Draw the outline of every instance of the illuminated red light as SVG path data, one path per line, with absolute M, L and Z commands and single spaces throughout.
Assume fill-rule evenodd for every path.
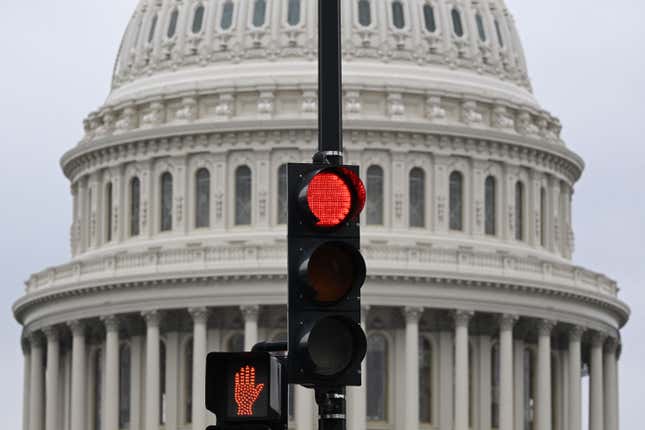
M 247 365 L 235 373 L 234 382 L 234 397 L 238 407 L 237 416 L 253 416 L 253 406 L 264 388 L 264 384 L 255 385 L 255 381 L 256 371 L 255 367 Z
M 312 178 L 308 186 L 307 193 L 307 203 L 311 212 L 317 220 L 316 226 L 321 227 L 334 227 L 344 222 L 348 217 L 352 208 L 352 192 L 347 182 L 340 176 L 332 172 L 321 172 Z

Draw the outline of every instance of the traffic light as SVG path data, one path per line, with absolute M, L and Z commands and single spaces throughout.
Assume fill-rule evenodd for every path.
M 211 353 L 207 355 L 206 378 L 206 408 L 217 416 L 217 426 L 213 429 L 222 430 L 234 429 L 243 430 L 285 430 L 287 425 L 287 407 L 285 370 L 280 358 L 265 352 L 244 352 L 240 353 Z
M 288 164 L 288 197 L 289 201 L 288 236 L 288 304 L 289 333 L 288 346 L 288 382 L 309 386 L 340 386 L 361 384 L 360 367 L 366 351 L 366 339 L 360 324 L 360 289 L 366 277 L 365 263 L 360 251 L 360 235 L 358 217 L 364 206 L 366 194 L 356 166 L 331 166 L 323 164 Z

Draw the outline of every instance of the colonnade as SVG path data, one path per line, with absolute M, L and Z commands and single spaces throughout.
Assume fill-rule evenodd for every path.
M 536 345 L 533 430 L 582 430 L 581 388 L 583 347 L 589 347 L 590 405 L 589 430 L 618 430 L 618 386 L 617 339 L 603 333 L 547 320 L 523 318 L 535 327 L 531 343 Z M 54 326 L 29 333 L 24 349 L 25 363 L 24 430 L 96 430 L 88 411 L 88 325 L 86 321 L 70 321 L 65 326 Z M 452 310 L 452 329 L 439 333 L 439 354 L 449 360 L 443 360 L 439 377 L 439 415 L 433 425 L 442 430 L 491 429 L 490 416 L 475 425 L 468 420 L 471 415 L 471 380 L 469 366 L 469 341 L 474 337 L 470 327 L 474 311 Z M 145 333 L 130 338 L 133 349 L 138 343 L 142 350 L 132 356 L 132 365 L 145 369 L 141 385 L 133 379 L 130 388 L 130 429 L 159 430 L 160 396 L 153 393 L 160 393 L 160 333 L 161 311 L 144 311 L 140 317 L 145 325 Z M 499 401 L 498 430 L 525 429 L 524 373 L 526 340 L 518 337 L 514 330 L 519 318 L 513 315 L 492 315 L 499 349 Z M 213 420 L 204 408 L 205 386 L 205 356 L 209 348 L 208 309 L 200 307 L 188 309 L 192 324 L 192 411 L 190 424 L 181 424 L 178 419 L 177 402 L 167 404 L 164 430 L 189 429 L 202 430 Z M 404 369 L 396 374 L 404 378 L 405 386 L 402 399 L 396 399 L 397 408 L 402 408 L 404 430 L 419 430 L 419 351 L 420 321 L 424 313 L 424 308 L 407 307 L 402 310 L 404 318 Z M 119 430 L 119 351 L 122 316 L 110 315 L 99 319 L 104 328 L 104 375 L 101 400 L 101 430 Z M 348 389 L 349 429 L 362 430 L 372 427 L 366 419 L 367 389 L 365 384 Z M 299 430 L 308 430 L 314 427 L 314 403 L 311 390 L 296 386 L 294 426 Z M 243 306 L 239 308 L 244 319 L 245 349 L 249 349 L 258 339 L 258 324 L 259 306 Z M 552 368 L 552 345 L 557 343 L 566 353 L 565 372 Z M 71 373 L 67 379 L 61 372 L 61 352 L 63 348 L 71 349 Z M 553 375 L 566 376 L 562 397 L 554 400 Z M 555 403 L 567 406 L 563 421 L 554 425 L 552 410 Z M 61 395 L 64 390 L 61 384 L 69 384 L 70 396 Z M 363 314 L 363 325 L 369 330 L 365 310 Z M 558 325 L 558 342 L 553 332 Z M 178 390 L 178 385 L 166 388 Z

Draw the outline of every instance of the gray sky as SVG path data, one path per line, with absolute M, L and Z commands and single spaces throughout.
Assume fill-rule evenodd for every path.
M 645 380 L 642 365 L 645 354 L 645 318 L 645 293 L 639 280 L 644 279 L 645 200 L 642 187 L 645 182 L 645 54 L 645 27 L 641 22 L 645 14 L 645 3 L 638 0 L 614 0 L 608 3 L 597 0 L 506 0 L 517 21 L 527 55 L 534 91 L 542 105 L 562 120 L 567 145 L 583 157 L 588 165 L 574 197 L 574 226 L 576 234 L 576 263 L 616 278 L 622 289 L 621 296 L 633 309 L 632 319 L 623 331 L 624 353 L 621 362 L 621 413 L 623 429 L 642 429 L 641 401 L 645 398 Z M 58 161 L 63 152 L 75 145 L 82 133 L 81 121 L 87 113 L 100 105 L 107 95 L 113 63 L 120 39 L 136 1 L 41 0 L 25 1 L 0 0 L 0 50 L 2 60 L 0 74 L 0 160 L 4 160 L 0 185 L 0 199 L 3 203 L 0 220 L 4 233 L 0 248 L 0 259 L 3 265 L 0 276 L 0 341 L 4 352 L 0 357 L 0 415 L 5 429 L 20 429 L 22 394 L 22 358 L 19 346 L 20 331 L 9 308 L 22 293 L 24 280 L 33 272 L 69 259 L 69 227 L 71 222 L 69 184 L 60 171 Z

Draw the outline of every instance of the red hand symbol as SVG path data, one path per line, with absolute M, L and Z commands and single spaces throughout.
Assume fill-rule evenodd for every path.
M 253 415 L 253 406 L 262 391 L 264 387 L 264 384 L 255 385 L 255 368 L 250 366 L 245 366 L 235 373 L 235 380 L 234 395 L 238 408 L 237 416 L 249 416 Z

